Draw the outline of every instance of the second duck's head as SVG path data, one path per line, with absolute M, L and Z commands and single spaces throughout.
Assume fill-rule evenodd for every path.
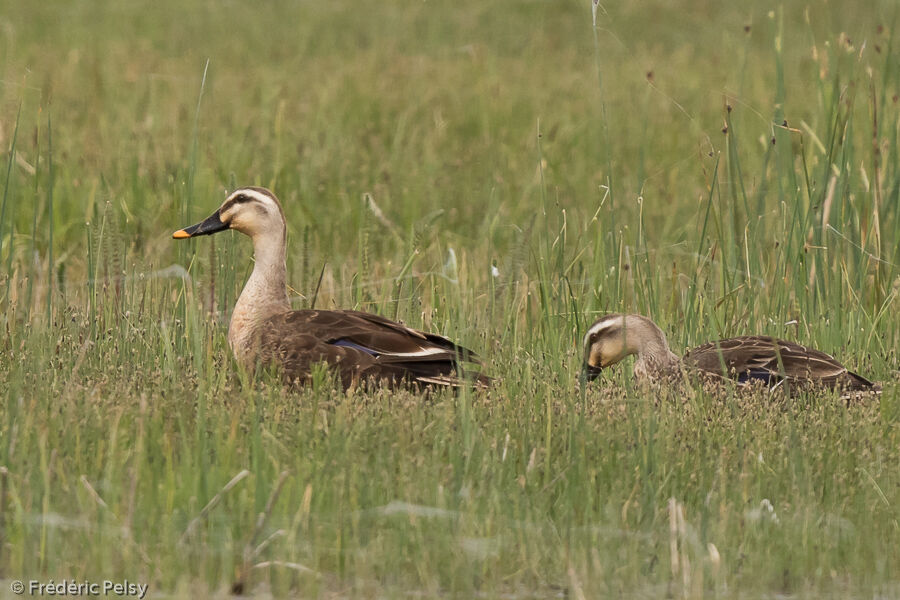
M 584 358 L 584 375 L 590 380 L 595 379 L 603 369 L 619 362 L 628 356 L 636 354 L 640 357 L 647 351 L 669 353 L 664 334 L 660 328 L 648 318 L 634 314 L 615 314 L 606 314 L 593 323 L 583 338 Z
M 179 230 L 173 233 L 173 239 L 183 239 L 212 234 L 229 229 L 234 229 L 254 238 L 261 234 L 272 233 L 284 234 L 285 222 L 282 208 L 276 197 L 270 190 L 259 187 L 243 187 L 232 192 L 214 213 L 199 223 Z

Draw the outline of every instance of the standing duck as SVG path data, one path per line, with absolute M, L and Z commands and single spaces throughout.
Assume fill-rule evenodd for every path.
M 281 204 L 270 190 L 258 187 L 245 187 L 232 192 L 217 210 L 204 221 L 173 233 L 174 239 L 186 239 L 233 229 L 250 236 L 254 246 L 254 268 L 234 308 L 228 332 L 229 344 L 239 364 L 250 370 L 260 366 L 276 365 L 286 384 L 307 383 L 314 364 L 325 363 L 338 374 L 345 389 L 361 381 L 377 381 L 389 386 L 408 384 L 442 386 L 461 386 L 470 380 L 477 386 L 487 385 L 490 379 L 479 373 L 463 374 L 463 363 L 479 363 L 474 353 L 437 334 L 422 332 L 374 314 L 349 310 L 291 310 L 286 287 L 286 222 Z
M 782 383 L 812 385 L 836 388 L 844 392 L 878 392 L 881 388 L 868 380 L 850 371 L 834 358 L 823 352 L 791 342 L 767 336 L 741 336 L 707 343 L 687 351 L 681 360 L 670 351 L 665 334 L 654 322 L 644 316 L 633 314 L 609 314 L 600 318 L 589 328 L 584 337 L 584 370 L 589 380 L 595 379 L 603 369 L 619 362 L 629 355 L 636 355 L 634 374 L 638 379 L 655 380 L 680 373 L 681 369 L 697 370 L 718 378 L 727 378 L 742 384 L 759 382 L 774 388 Z

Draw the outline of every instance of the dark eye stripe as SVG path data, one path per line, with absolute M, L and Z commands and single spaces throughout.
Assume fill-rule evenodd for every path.
M 256 200 L 255 198 L 242 194 L 230 200 L 227 206 L 231 206 L 235 204 L 241 204 L 251 202 Z
M 225 212 L 233 206 L 237 204 L 242 204 L 250 202 L 258 201 L 258 199 L 242 194 L 234 198 L 233 198 L 227 202 L 221 207 L 220 212 Z
M 615 334 L 619 332 L 621 328 L 617 323 L 613 325 L 604 325 L 600 330 L 592 332 L 590 336 L 590 339 L 592 342 L 597 340 L 602 336 L 606 336 Z

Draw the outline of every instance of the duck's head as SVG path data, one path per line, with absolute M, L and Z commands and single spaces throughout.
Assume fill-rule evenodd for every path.
M 661 343 L 667 350 L 664 334 L 654 322 L 644 316 L 632 314 L 608 314 L 595 321 L 587 331 L 583 339 L 584 355 L 583 373 L 589 381 L 595 379 L 603 369 L 619 362 L 630 355 L 643 353 L 648 347 L 655 347 Z
M 214 213 L 199 223 L 179 230 L 173 233 L 173 239 L 183 239 L 212 234 L 229 229 L 234 229 L 254 238 L 258 235 L 273 232 L 284 233 L 285 221 L 282 208 L 276 197 L 270 190 L 259 187 L 243 187 L 232 192 Z

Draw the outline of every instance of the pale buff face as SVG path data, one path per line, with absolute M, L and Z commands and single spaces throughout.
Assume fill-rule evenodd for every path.
M 584 361 L 587 366 L 594 369 L 601 369 L 617 363 L 629 355 L 635 353 L 636 349 L 632 339 L 635 332 L 629 329 L 630 335 L 626 335 L 626 320 L 624 315 L 607 315 L 593 324 L 584 336 Z
M 252 237 L 268 232 L 281 231 L 284 226 L 284 219 L 282 210 L 276 199 L 270 194 L 258 189 L 242 188 L 232 193 L 223 203 L 219 209 L 219 218 L 230 228 Z

